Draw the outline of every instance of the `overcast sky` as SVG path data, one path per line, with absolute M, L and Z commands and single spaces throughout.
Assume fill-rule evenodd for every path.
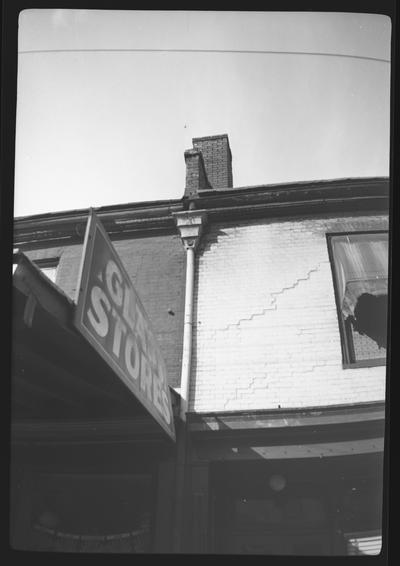
M 185 184 L 184 150 L 192 147 L 192 137 L 228 133 L 232 152 L 234 186 L 239 186 L 349 177 L 382 176 L 389 175 L 390 48 L 391 22 L 386 16 L 334 13 L 97 11 L 96 10 L 26 10 L 20 14 L 17 105 L 15 200 L 15 216 L 139 201 L 182 198 Z

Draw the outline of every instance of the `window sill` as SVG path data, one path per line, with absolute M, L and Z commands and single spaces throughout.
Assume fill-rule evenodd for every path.
M 386 358 L 378 358 L 374 359 L 368 360 L 363 360 L 352 363 L 343 363 L 343 369 L 352 369 L 370 367 L 382 366 L 386 366 L 387 361 Z

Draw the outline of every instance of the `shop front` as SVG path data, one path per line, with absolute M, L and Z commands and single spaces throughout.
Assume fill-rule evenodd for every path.
M 358 552 L 358 539 L 376 537 L 375 549 L 380 551 L 381 507 L 382 496 L 380 487 L 379 458 L 373 456 L 355 458 L 337 457 L 324 462 L 319 459 L 295 460 L 278 460 L 273 462 L 230 464 L 216 465 L 212 472 L 215 513 L 215 528 L 216 552 L 231 554 L 302 555 L 343 555 Z
M 245 554 L 313 556 L 376 555 L 381 552 L 382 538 L 383 502 L 383 406 L 342 407 L 330 408 L 323 411 L 290 411 L 283 413 L 204 415 L 192 415 L 190 423 L 192 437 L 190 454 L 191 480 L 188 499 L 194 507 L 193 520 L 187 531 L 194 551 L 221 554 Z
M 157 499 L 159 487 L 160 460 L 148 453 L 141 453 L 137 446 L 126 444 L 120 447 L 113 445 L 97 447 L 91 445 L 67 447 L 20 448 L 15 450 L 12 470 L 13 480 L 13 508 L 11 542 L 13 548 L 19 550 L 64 552 L 133 553 L 153 552 L 159 543 L 156 539 L 156 530 L 160 528 L 157 516 Z
M 133 339 L 125 330 L 125 342 L 131 339 L 131 368 L 137 362 L 133 352 L 141 352 L 143 365 L 147 368 L 145 387 L 135 384 L 129 389 L 115 370 L 76 327 L 73 320 L 76 315 L 75 304 L 20 252 L 15 259 L 17 264 L 13 278 L 13 323 L 10 491 L 10 545 L 15 550 L 68 552 L 127 553 L 171 552 L 175 475 L 175 441 L 174 418 L 178 410 L 178 396 L 161 381 L 150 388 L 150 379 L 157 379 L 150 334 L 143 338 L 137 333 Z M 114 280 L 113 290 L 118 289 Z M 155 395 L 159 403 L 153 403 Z

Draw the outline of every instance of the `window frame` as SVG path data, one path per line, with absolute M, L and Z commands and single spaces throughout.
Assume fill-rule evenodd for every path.
M 43 258 L 37 259 L 32 261 L 42 272 L 45 275 L 54 283 L 58 282 L 57 281 L 58 270 L 60 259 L 59 257 L 51 257 L 47 258 Z M 55 268 L 55 274 L 54 281 L 42 270 L 47 268 Z
M 385 357 L 362 360 L 356 361 L 354 352 L 353 342 L 348 339 L 350 331 L 345 328 L 351 323 L 345 321 L 340 305 L 338 284 L 335 266 L 335 258 L 332 243 L 333 238 L 339 236 L 369 234 L 367 235 L 380 234 L 387 234 L 389 239 L 389 230 L 382 229 L 378 230 L 363 230 L 332 232 L 326 233 L 329 260 L 331 268 L 334 291 L 338 322 L 341 342 L 342 360 L 343 369 L 351 369 L 367 367 L 386 366 L 387 358 Z

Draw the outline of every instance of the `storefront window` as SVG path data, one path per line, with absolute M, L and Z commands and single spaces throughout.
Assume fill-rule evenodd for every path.
M 357 485 L 347 487 L 343 492 L 339 502 L 340 523 L 346 545 L 346 553 L 350 555 L 376 555 L 380 553 L 382 539 L 380 526 L 382 515 L 382 493 L 377 487 L 367 482 L 362 482 Z
M 214 507 L 214 533 L 212 542 L 215 553 L 228 554 L 243 554 L 309 556 L 336 556 L 370 554 L 379 554 L 381 542 L 382 503 L 381 463 L 380 456 L 366 456 L 278 461 L 273 463 L 263 462 L 217 463 L 211 473 Z M 286 480 L 281 482 L 271 481 L 273 477 Z
M 151 475 L 122 476 L 64 475 L 40 475 L 37 484 L 37 490 L 33 498 L 27 544 L 27 550 L 64 552 L 131 553 L 145 553 L 150 551 L 152 518 Z

